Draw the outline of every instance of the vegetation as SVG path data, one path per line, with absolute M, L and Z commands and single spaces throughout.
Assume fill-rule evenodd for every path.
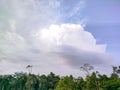
M 81 77 L 75 78 L 71 75 L 69 76 L 61 77 L 51 72 L 49 75 L 38 75 L 23 73 L 16 73 L 13 75 L 1 75 L 0 78 L 0 90 L 120 90 L 120 79 L 118 75 L 120 68 L 118 67 L 113 67 L 113 72 L 109 78 L 107 75 L 101 75 L 100 73 L 96 72 L 88 73 L 89 70 L 93 69 L 92 67 L 86 64 L 86 65 L 82 67 L 83 71 L 84 69 L 86 73 L 87 71 L 87 74 L 85 78 Z

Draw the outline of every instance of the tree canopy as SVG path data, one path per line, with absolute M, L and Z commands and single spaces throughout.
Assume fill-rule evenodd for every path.
M 118 66 L 116 70 L 116 68 L 112 69 L 115 70 L 109 77 L 107 75 L 103 74 L 103 75 L 97 72 L 93 72 L 85 77 L 86 78 L 80 77 L 76 78 L 71 75 L 70 76 L 66 76 L 60 77 L 59 75 L 55 75 L 52 71 L 50 74 L 46 75 L 37 75 L 29 73 L 29 74 L 21 72 L 22 73 L 16 73 L 12 75 L 0 75 L 0 90 L 120 90 L 120 82 L 119 73 L 116 72 L 120 69 L 119 68 Z M 88 66 L 87 67 L 89 70 Z

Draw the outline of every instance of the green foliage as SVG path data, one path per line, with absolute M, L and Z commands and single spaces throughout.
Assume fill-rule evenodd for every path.
M 102 87 L 106 84 L 104 83 L 110 79 L 105 75 L 100 75 L 99 73 L 98 78 L 99 76 L 98 80 L 100 87 L 100 88 L 104 88 Z
M 37 77 L 35 75 L 29 74 L 29 75 L 25 84 L 26 88 L 26 89 L 31 90 L 38 90 L 39 86 Z
M 119 90 L 120 88 L 120 79 L 116 80 L 109 80 L 104 83 L 104 87 L 103 85 L 104 90 Z
M 58 81 L 59 83 L 60 77 L 55 75 L 55 74 L 51 72 L 48 76 L 47 79 L 48 83 L 48 87 L 50 90 L 54 90 L 56 88 Z
M 111 74 L 111 75 L 110 79 L 114 80 L 119 78 L 120 77 L 116 74 L 115 73 Z
M 39 77 L 39 90 L 48 90 L 48 84 L 47 77 L 44 75 L 43 75 Z
M 77 90 L 76 85 L 75 87 L 75 83 L 72 77 L 69 77 L 67 76 L 65 77 L 59 81 L 58 85 L 57 86 L 56 90 Z
M 84 90 L 86 85 L 86 83 L 82 77 L 81 77 L 77 79 L 76 80 L 76 86 L 77 90 Z
M 86 79 L 86 88 L 89 90 L 99 90 L 99 84 L 98 79 L 95 72 L 93 72 L 91 76 L 87 76 Z
M 87 75 L 85 79 L 81 78 L 83 77 L 74 78 L 71 74 L 71 76 L 60 77 L 51 72 L 50 74 L 46 76 L 47 75 L 38 75 L 22 73 L 16 73 L 12 75 L 0 75 L 0 90 L 120 90 L 120 79 L 118 73 L 114 72 L 112 73 L 110 77 L 109 77 L 106 75 L 102 75 L 97 72 L 93 72 L 91 75 Z M 116 71 L 116 68 L 115 69 Z
M 103 88 L 106 90 L 119 90 L 120 86 L 120 79 L 117 74 L 114 73 L 110 75 L 112 76 L 107 80 L 104 82 Z

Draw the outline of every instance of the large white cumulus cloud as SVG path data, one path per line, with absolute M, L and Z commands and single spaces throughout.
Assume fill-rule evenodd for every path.
M 85 63 L 100 64 L 107 63 L 110 59 L 109 55 L 106 54 L 106 45 L 104 44 L 96 44 L 96 41 L 93 35 L 89 32 L 85 31 L 83 27 L 81 25 L 77 24 L 62 24 L 60 25 L 52 25 L 48 28 L 41 29 L 33 35 L 35 39 L 34 40 L 34 46 L 42 51 L 47 52 L 52 52 L 57 55 L 63 58 L 64 60 L 72 65 L 74 64 L 75 66 L 78 65 L 78 66 Z
M 61 7 L 59 6 L 61 5 L 59 0 L 1 0 L 0 3 L 0 12 L 1 10 L 0 19 L 0 74 L 13 73 L 19 71 L 26 71 L 25 69 L 26 65 L 30 64 L 33 65 L 34 73 L 48 73 L 51 71 L 61 74 L 74 74 L 79 72 L 79 68 L 81 64 L 88 63 L 97 65 L 102 64 L 110 64 L 112 63 L 112 58 L 106 52 L 106 45 L 104 44 L 98 44 L 97 45 L 96 40 L 92 34 L 91 32 L 85 31 L 81 24 L 77 24 L 63 23 L 59 21 L 61 21 L 61 17 L 57 9 Z M 74 14 L 71 15 L 74 16 Z M 111 63 L 110 62 L 111 59 Z
M 95 38 L 93 36 L 90 32 L 85 31 L 81 25 L 77 24 L 62 24 L 60 25 L 52 25 L 47 29 L 43 29 L 37 32 L 36 35 L 35 34 L 38 43 L 41 42 L 45 44 L 45 45 L 49 47 L 53 45 L 60 46 L 67 46 L 72 47 L 78 50 L 81 50 L 91 52 L 104 53 L 106 49 L 106 45 L 100 45 L 98 44 L 97 46 Z

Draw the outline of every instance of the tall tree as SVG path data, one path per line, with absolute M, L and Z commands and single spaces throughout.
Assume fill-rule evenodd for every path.
M 27 64 L 26 69 L 28 69 L 30 75 L 32 72 L 32 67 L 34 66 L 30 65 L 28 65 Z
M 114 75 L 115 73 L 120 74 L 120 66 L 112 66 L 113 71 Z
M 106 76 L 108 75 L 103 75 L 99 74 L 98 77 L 99 84 L 101 89 L 103 89 L 106 82 L 107 81 L 110 79 Z
M 25 84 L 27 80 L 27 76 L 28 77 L 26 73 L 16 73 L 13 75 L 13 79 L 11 83 L 13 85 L 11 86 L 15 88 L 12 90 L 17 90 L 15 89 L 20 90 L 24 90 L 25 88 Z
M 40 76 L 39 76 L 38 80 L 39 78 L 39 90 L 48 90 L 48 84 L 47 77 L 44 75 Z
M 49 72 L 51 73 L 47 76 L 48 86 L 49 89 L 55 89 L 60 79 L 60 77 L 56 75 L 52 72 Z
M 59 81 L 58 86 L 57 84 L 56 90 L 77 90 L 75 83 L 72 77 L 67 76 L 65 77 Z
M 29 74 L 28 78 L 25 85 L 28 90 L 38 90 L 39 86 L 38 80 L 35 75 L 31 74 Z
M 79 90 L 84 90 L 86 85 L 86 83 L 82 77 L 81 77 L 77 79 L 76 82 L 76 88 Z
M 84 65 L 80 67 L 80 70 L 84 71 L 86 74 L 86 76 L 89 76 L 90 75 L 90 71 L 94 69 L 94 67 L 86 63 L 85 65 L 84 63 Z

